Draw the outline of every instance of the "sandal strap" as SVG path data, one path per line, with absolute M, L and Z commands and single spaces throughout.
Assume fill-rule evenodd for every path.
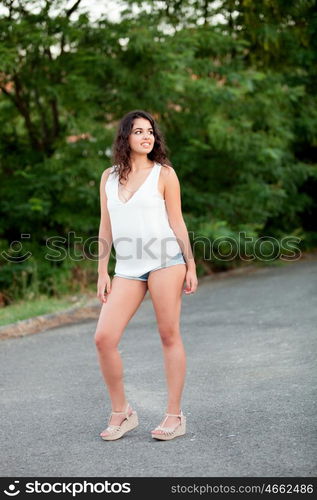
M 176 417 L 180 417 L 179 418 L 183 416 L 183 414 L 182 409 L 180 413 L 181 414 L 177 414 L 165 413 L 166 416 Z
M 126 419 L 130 418 L 129 417 L 128 413 L 130 405 L 129 404 L 128 402 L 127 405 L 127 406 L 125 411 L 112 411 L 110 415 L 108 421 L 108 423 L 109 425 L 112 415 L 119 415 L 117 414 L 125 415 Z
M 174 427 L 176 428 L 169 427 L 165 427 L 159 426 L 155 428 L 155 430 L 159 430 L 164 432 L 165 433 L 172 433 L 176 430 L 178 426 Z
M 106 430 L 112 432 L 110 431 L 115 431 L 120 430 L 121 426 L 117 425 L 119 426 L 113 425 L 109 425 L 106 429 Z
M 177 424 L 176 427 L 173 428 L 169 427 L 164 427 L 164 425 L 168 417 L 176 417 L 180 418 L 181 421 L 179 425 L 183 423 L 183 420 L 184 416 L 182 410 L 181 410 L 180 414 L 177 414 L 165 413 L 165 417 L 161 425 L 157 426 L 155 430 L 161 430 L 168 433 L 173 432 L 178 426 Z

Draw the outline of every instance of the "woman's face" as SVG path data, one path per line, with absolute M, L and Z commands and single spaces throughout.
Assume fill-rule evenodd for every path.
M 151 124 L 147 119 L 143 118 L 136 118 L 133 122 L 132 130 L 129 136 L 129 144 L 132 152 L 140 154 L 146 154 L 150 153 L 153 148 L 155 140 L 154 135 L 154 131 Z

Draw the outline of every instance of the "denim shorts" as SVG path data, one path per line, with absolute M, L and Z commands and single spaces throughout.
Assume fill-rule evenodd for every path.
M 186 264 L 186 262 L 182 253 L 182 251 L 175 256 L 170 259 L 166 264 L 155 268 L 138 277 L 135 277 L 117 273 L 114 274 L 114 276 L 124 277 L 125 278 L 143 281 L 147 281 L 150 274 L 152 272 L 156 270 L 168 267 L 179 264 Z

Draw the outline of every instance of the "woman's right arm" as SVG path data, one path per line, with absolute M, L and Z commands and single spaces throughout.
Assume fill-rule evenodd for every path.
M 110 257 L 112 245 L 112 235 L 110 218 L 107 206 L 107 198 L 105 190 L 105 185 L 110 171 L 110 167 L 103 172 L 101 177 L 100 186 L 100 222 L 98 240 L 98 274 L 97 295 L 101 302 L 106 302 L 106 294 L 111 292 L 111 281 L 108 272 L 108 265 Z

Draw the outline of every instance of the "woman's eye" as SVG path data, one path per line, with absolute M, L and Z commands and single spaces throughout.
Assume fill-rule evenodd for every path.
M 140 134 L 141 132 L 142 131 L 139 130 L 135 131 L 135 134 Z M 152 131 L 149 132 L 151 133 L 149 134 L 154 135 L 154 132 Z

